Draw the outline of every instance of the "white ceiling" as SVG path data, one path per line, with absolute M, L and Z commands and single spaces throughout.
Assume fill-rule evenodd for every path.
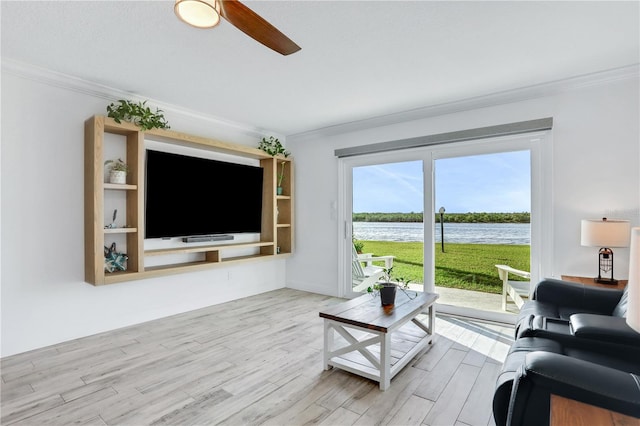
M 494 1 L 245 1 L 247 5 L 302 47 L 301 51 L 284 57 L 261 45 L 225 21 L 214 29 L 202 30 L 187 26 L 174 16 L 173 1 L 2 1 L 1 56 L 49 69 L 234 122 L 291 135 L 327 127 L 625 66 L 640 63 L 639 1 L 587 1 Z

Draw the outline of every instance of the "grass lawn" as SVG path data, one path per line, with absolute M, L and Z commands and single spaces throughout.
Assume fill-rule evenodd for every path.
M 495 264 L 505 264 L 517 269 L 530 271 L 530 246 L 526 245 L 463 244 L 445 243 L 445 253 L 441 252 L 440 242 L 435 245 L 435 282 L 436 286 L 466 289 L 494 293 L 502 293 L 502 283 L 499 278 Z M 365 241 L 363 252 L 378 255 L 391 255 L 395 256 L 392 276 L 404 277 L 415 282 L 423 282 L 423 243 L 414 242 Z M 511 281 L 524 278 L 510 276 Z

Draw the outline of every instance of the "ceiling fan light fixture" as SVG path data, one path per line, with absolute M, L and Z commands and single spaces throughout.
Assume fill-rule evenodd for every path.
M 179 19 L 192 26 L 199 28 L 210 28 L 216 26 L 220 20 L 220 6 L 218 0 L 176 0 L 174 10 Z

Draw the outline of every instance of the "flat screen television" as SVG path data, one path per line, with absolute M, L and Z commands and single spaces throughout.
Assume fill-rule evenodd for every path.
M 145 238 L 165 238 L 240 233 L 261 233 L 262 211 L 263 168 L 259 167 L 146 149 L 145 201 Z

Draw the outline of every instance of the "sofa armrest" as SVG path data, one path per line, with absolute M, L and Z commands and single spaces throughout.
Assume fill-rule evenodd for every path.
M 544 425 L 549 423 L 549 405 L 550 395 L 554 394 L 611 410 L 635 417 L 640 417 L 640 378 L 633 374 L 590 362 L 554 353 L 535 351 L 525 355 L 525 360 L 515 378 L 509 408 L 507 424 L 514 426 Z
M 570 325 L 572 334 L 577 337 L 581 338 L 590 339 L 640 347 L 640 334 L 627 325 L 625 317 L 617 317 L 601 315 L 579 313 L 581 314 L 574 314 L 570 316 Z
M 610 315 L 622 297 L 623 291 L 618 289 L 613 289 L 590 286 L 584 284 L 555 279 L 548 278 L 539 282 L 535 288 L 531 299 L 544 303 L 552 304 L 558 306 L 571 307 L 581 309 L 606 315 Z

